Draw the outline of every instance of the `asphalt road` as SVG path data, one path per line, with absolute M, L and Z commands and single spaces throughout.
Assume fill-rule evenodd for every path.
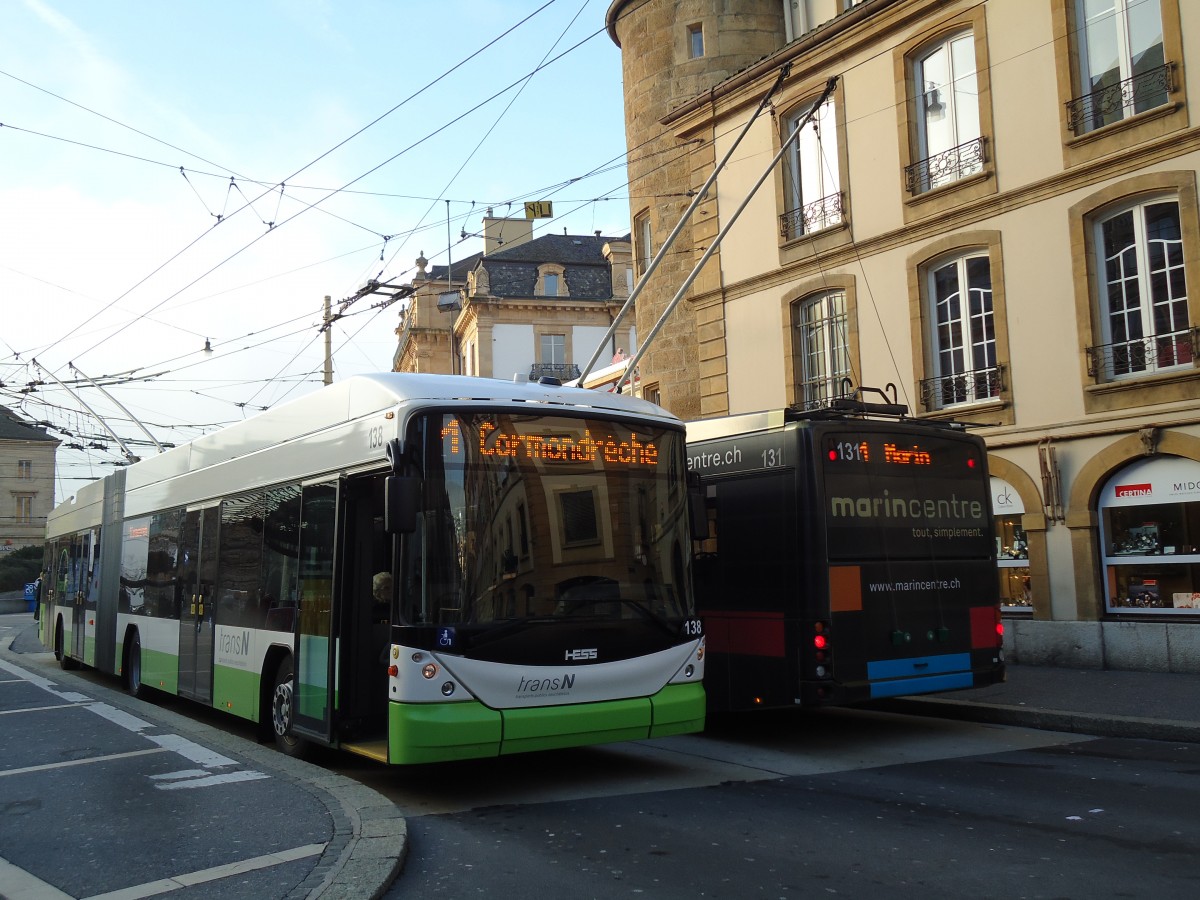
M 1200 894 L 1200 860 L 1196 854 L 1195 812 L 1200 802 L 1200 745 L 1118 739 L 1059 739 L 1050 733 L 1043 744 L 1002 750 L 1015 728 L 995 727 L 997 752 L 968 752 L 908 762 L 903 748 L 891 764 L 861 766 L 854 756 L 855 736 L 835 728 L 824 736 L 850 750 L 845 765 L 825 771 L 663 790 L 672 778 L 650 778 L 644 790 L 609 793 L 588 789 L 591 773 L 580 772 L 580 797 L 542 802 L 511 802 L 408 818 L 409 850 L 406 866 L 386 897 L 534 897 L 775 898 L 833 896 L 875 898 L 1155 898 L 1191 900 Z M 516 795 L 539 796 L 544 788 L 535 763 L 503 789 Z M 909 744 L 903 725 L 897 733 L 885 720 L 874 730 L 879 741 Z M 943 732 L 932 743 L 953 738 Z
M 1116 738 L 862 710 L 827 710 L 733 718 L 711 723 L 706 734 L 399 770 L 342 754 L 322 754 L 322 769 L 293 762 L 253 742 L 253 728 L 173 699 L 145 705 L 120 694 L 113 680 L 93 673 L 60 673 L 43 655 L 8 656 L 0 664 L 0 897 L 131 897 L 170 892 L 177 897 L 365 897 L 388 882 L 387 897 L 439 896 L 704 897 L 1123 897 L 1190 898 L 1200 895 L 1200 859 L 1194 851 L 1194 811 L 1200 807 L 1200 743 Z M 372 860 L 362 881 L 342 880 L 358 847 L 370 853 L 374 824 L 399 821 L 407 831 L 403 851 Z

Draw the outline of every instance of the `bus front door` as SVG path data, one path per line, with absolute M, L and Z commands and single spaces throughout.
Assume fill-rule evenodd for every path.
M 294 647 L 294 713 L 292 729 L 296 734 L 328 741 L 332 734 L 332 718 L 335 654 L 333 626 L 333 599 L 335 548 L 337 532 L 339 485 L 336 481 L 303 485 L 299 555 L 300 559 L 299 614 Z
M 215 585 L 219 506 L 186 511 L 181 538 L 179 606 L 179 658 L 178 695 L 206 702 L 212 702 L 213 625 L 216 602 Z

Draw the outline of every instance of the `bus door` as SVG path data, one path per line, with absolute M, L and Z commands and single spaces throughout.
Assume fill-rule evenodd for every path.
M 94 665 L 95 659 L 96 618 L 100 589 L 100 533 L 99 529 L 91 529 L 82 538 L 79 591 L 81 603 L 75 608 L 79 618 L 74 640 L 75 646 L 74 655 L 89 665 Z M 92 639 L 90 655 L 87 639 L 90 635 Z
M 215 590 L 217 563 L 217 538 L 219 523 L 219 505 L 186 510 L 181 537 L 179 561 L 180 573 L 176 586 L 179 615 L 179 669 L 178 692 L 181 696 L 211 703 L 213 667 L 213 623 L 216 604 Z
M 71 645 L 68 649 L 69 656 L 83 661 L 85 652 L 88 587 L 90 574 L 88 566 L 90 557 L 89 548 L 91 533 L 73 535 L 71 539 L 72 546 L 71 571 L 71 589 L 70 596 L 72 607 Z
M 299 557 L 299 613 L 294 646 L 294 701 L 293 733 L 326 741 L 330 740 L 332 733 L 332 709 L 334 704 L 336 649 L 333 622 L 334 605 L 333 598 L 335 550 L 338 521 L 339 482 L 331 481 L 302 485 Z

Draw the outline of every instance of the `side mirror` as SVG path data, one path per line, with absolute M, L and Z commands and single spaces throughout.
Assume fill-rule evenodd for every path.
M 409 476 L 392 476 L 385 477 L 384 486 L 384 528 L 388 534 L 402 534 L 415 532 L 420 496 L 420 486 L 419 479 Z

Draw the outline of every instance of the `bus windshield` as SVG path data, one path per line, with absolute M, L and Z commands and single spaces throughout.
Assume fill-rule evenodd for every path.
M 691 614 L 688 589 L 690 545 L 686 528 L 683 433 L 654 425 L 597 419 L 478 411 L 433 414 L 418 418 L 408 433 L 419 449 L 423 479 L 422 507 L 416 532 L 407 537 L 402 565 L 403 618 L 411 625 L 490 625 L 503 622 L 559 619 L 640 620 L 677 628 L 679 620 Z

